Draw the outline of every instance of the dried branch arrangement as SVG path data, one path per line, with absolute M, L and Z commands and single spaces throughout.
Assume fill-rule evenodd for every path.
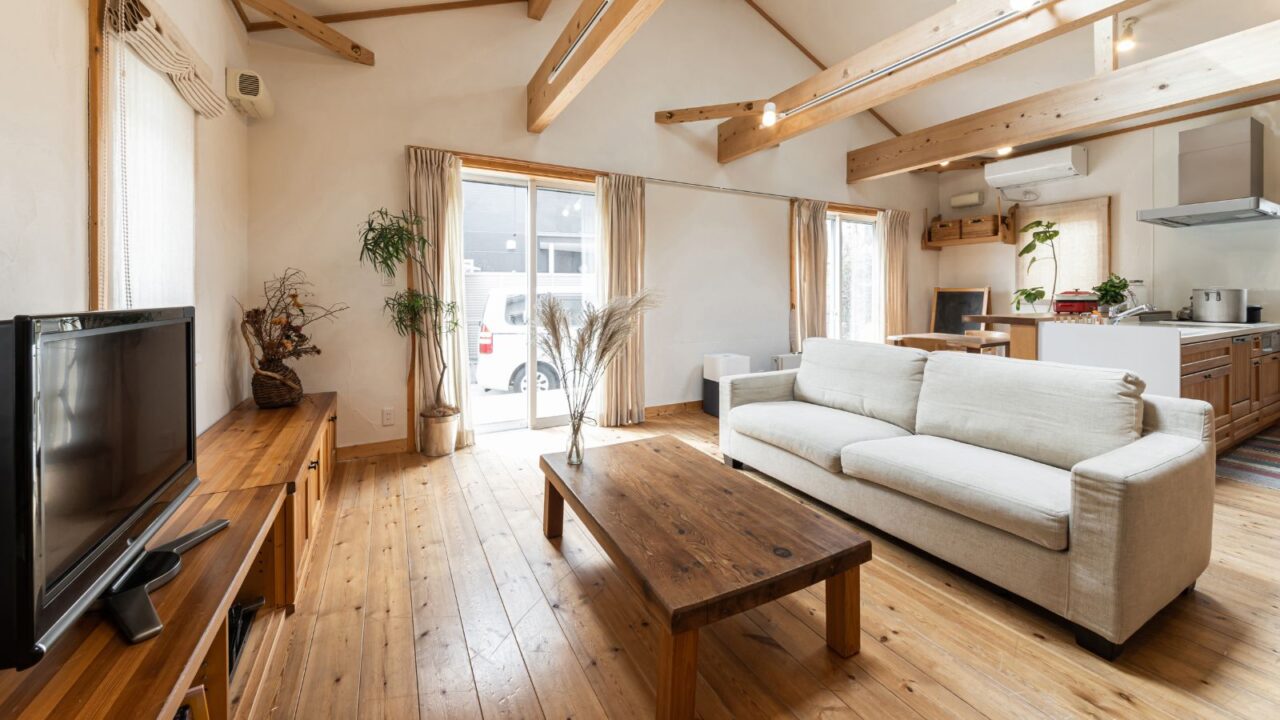
M 250 363 L 254 373 L 254 391 L 260 405 L 267 407 L 291 404 L 301 398 L 301 384 L 295 372 L 286 365 L 284 361 L 321 353 L 320 347 L 315 346 L 306 328 L 317 321 L 330 319 L 349 308 L 344 302 L 325 307 L 312 302 L 311 284 L 302 270 L 287 268 L 284 272 L 263 284 L 264 305 L 247 309 L 240 303 L 242 314 L 241 331 L 249 351 Z
M 581 318 L 573 318 L 560 301 L 553 295 L 544 296 L 537 307 L 541 332 L 538 339 L 539 348 L 558 373 L 568 402 L 571 429 L 570 462 L 581 462 L 581 446 L 580 433 L 593 393 L 607 368 L 637 330 L 644 312 L 654 307 L 657 303 L 646 290 L 634 296 L 615 298 L 599 308 L 586 303 Z M 575 334 L 571 328 L 579 322 L 579 328 Z

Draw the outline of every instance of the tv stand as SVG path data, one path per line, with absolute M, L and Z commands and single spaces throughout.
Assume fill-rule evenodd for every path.
M 124 637 L 131 643 L 139 643 L 160 634 L 163 624 L 150 597 L 150 592 L 164 585 L 174 578 L 182 568 L 180 555 L 229 526 L 229 520 L 222 519 L 210 522 L 200 528 L 153 549 L 145 551 L 110 587 L 103 598 L 108 614 Z

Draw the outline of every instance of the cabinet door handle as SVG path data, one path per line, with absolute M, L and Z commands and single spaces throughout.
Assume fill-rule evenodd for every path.
M 311 460 L 308 465 L 308 469 L 317 469 L 319 465 L 319 460 Z

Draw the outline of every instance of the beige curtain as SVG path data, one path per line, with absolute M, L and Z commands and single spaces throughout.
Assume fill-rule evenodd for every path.
M 791 203 L 791 225 L 790 230 L 792 289 L 791 350 L 796 353 L 802 350 L 804 340 L 810 337 L 823 337 L 826 333 L 827 217 L 828 203 L 821 201 L 793 199 Z
M 443 302 L 455 302 L 459 327 L 444 337 L 442 352 L 429 340 L 415 343 L 415 353 L 411 361 L 414 367 L 417 405 L 420 410 L 433 406 L 436 381 L 441 377 L 441 365 L 445 365 L 442 403 L 457 407 L 461 413 L 457 442 L 459 448 L 473 444 L 474 434 L 467 389 L 467 365 L 465 328 L 462 321 L 465 317 L 462 251 L 462 162 L 457 156 L 443 151 L 411 146 L 408 151 L 409 211 L 422 220 L 422 230 L 429 243 L 426 256 L 426 272 L 419 270 L 410 276 L 411 286 L 429 294 L 433 288 Z
M 885 336 L 899 335 L 907 333 L 908 307 L 906 252 L 908 240 L 910 214 L 905 211 L 888 209 L 880 211 L 877 215 L 876 228 L 877 240 L 884 253 L 885 291 L 884 305 L 885 319 Z
M 186 102 L 200 115 L 207 118 L 217 118 L 225 112 L 227 102 L 209 67 L 203 62 L 155 0 L 108 0 L 106 12 L 106 27 L 135 51 L 147 65 L 167 75 Z
M 609 300 L 638 293 L 644 288 L 645 214 L 645 187 L 643 178 L 623 175 L 599 176 L 596 188 L 605 297 Z M 604 388 L 601 424 L 605 426 L 619 426 L 643 422 L 645 397 L 643 356 L 644 350 L 643 339 L 644 327 L 642 318 L 638 331 L 607 369 L 603 379 Z
M 1110 196 L 1105 196 L 1086 200 L 1019 208 L 1016 222 L 1020 227 L 1036 220 L 1055 221 L 1060 234 L 1055 243 L 1057 249 L 1058 271 L 1057 291 L 1088 290 L 1107 278 L 1110 270 Z M 1031 256 L 1016 257 L 1016 288 L 1042 287 L 1049 294 L 1053 285 L 1053 263 L 1049 261 L 1052 256 L 1049 250 L 1042 248 L 1033 253 L 1037 260 L 1029 271 L 1027 267 Z M 1020 233 L 1016 246 L 1019 250 L 1033 239 L 1030 233 Z M 1037 304 L 1042 311 L 1049 307 L 1052 298 L 1046 297 L 1045 301 Z M 1024 312 L 1030 312 L 1032 308 L 1024 304 Z

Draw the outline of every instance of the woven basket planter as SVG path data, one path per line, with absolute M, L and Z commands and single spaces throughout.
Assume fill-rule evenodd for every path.
M 254 372 L 251 383 L 252 391 L 255 403 L 263 409 L 286 407 L 294 405 L 301 401 L 303 394 L 302 384 L 296 372 L 281 361 L 264 363 Z

